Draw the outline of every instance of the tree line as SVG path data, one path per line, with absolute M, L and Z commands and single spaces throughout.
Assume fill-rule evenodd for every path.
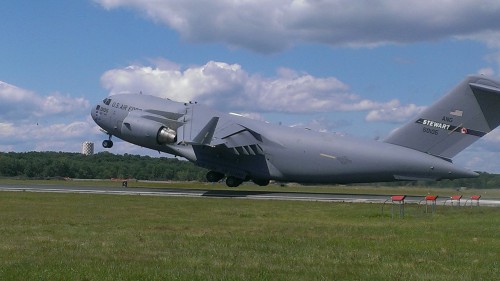
M 141 156 L 128 154 L 122 155 L 117 155 L 105 152 L 87 156 L 77 153 L 55 152 L 32 152 L 16 153 L 12 152 L 4 153 L 0 152 L 0 177 L 10 177 L 40 179 L 63 177 L 89 179 L 132 178 L 142 180 L 202 181 L 206 181 L 205 177 L 207 170 L 196 166 L 190 162 L 174 158 Z M 368 184 L 374 186 L 419 186 L 438 187 L 459 188 L 463 187 L 472 188 L 500 188 L 500 174 L 480 173 L 479 178 L 435 181 L 427 181 L 380 183 Z
M 200 168 L 187 161 L 180 160 L 176 158 L 154 157 L 125 154 L 126 155 L 117 155 L 106 152 L 86 156 L 78 153 L 54 152 L 32 152 L 18 153 L 11 152 L 7 153 L 0 153 L 0 177 L 12 177 L 36 179 L 41 179 L 59 177 L 90 179 L 131 178 L 145 180 L 201 181 L 205 180 L 205 175 L 207 170 Z

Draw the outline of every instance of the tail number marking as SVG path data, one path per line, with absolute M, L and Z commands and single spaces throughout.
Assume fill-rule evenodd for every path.
M 428 126 L 423 128 L 423 132 L 434 135 L 438 135 L 439 134 L 439 130 L 437 129 L 441 129 L 451 132 L 449 133 L 457 132 L 463 134 L 470 135 L 478 137 L 483 137 L 486 133 L 481 131 L 475 130 L 461 126 L 464 124 L 460 124 L 459 126 L 455 126 L 451 125 L 426 119 L 418 119 L 415 123 L 421 124 L 425 126 Z

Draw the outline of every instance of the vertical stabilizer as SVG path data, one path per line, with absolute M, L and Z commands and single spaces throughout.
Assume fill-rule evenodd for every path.
M 484 76 L 469 76 L 445 96 L 425 110 L 417 117 L 402 127 L 396 130 L 384 141 L 389 143 L 406 147 L 444 158 L 450 159 L 477 140 L 497 127 L 500 123 L 500 82 Z

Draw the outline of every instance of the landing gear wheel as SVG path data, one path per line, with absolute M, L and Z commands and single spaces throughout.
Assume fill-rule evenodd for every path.
M 209 171 L 206 175 L 206 178 L 208 182 L 217 182 L 224 178 L 225 175 L 221 173 L 213 171 Z
M 105 148 L 109 148 L 113 147 L 113 141 L 109 140 L 105 140 L 102 142 L 102 146 Z
M 243 181 L 242 179 L 234 177 L 235 176 L 228 176 L 226 180 L 226 185 L 229 187 L 236 187 L 240 185 Z
M 253 179 L 252 181 L 256 184 L 260 186 L 266 186 L 271 182 L 267 179 Z

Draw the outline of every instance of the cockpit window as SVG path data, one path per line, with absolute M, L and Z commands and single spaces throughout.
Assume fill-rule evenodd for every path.
M 107 98 L 103 100 L 103 103 L 107 105 L 109 105 L 111 101 L 111 99 Z

